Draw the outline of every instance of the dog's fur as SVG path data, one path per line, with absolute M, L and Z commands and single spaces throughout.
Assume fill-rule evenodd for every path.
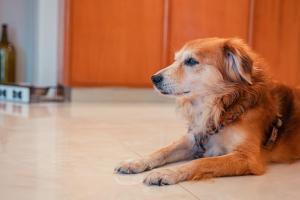
M 174 143 L 151 154 L 141 159 L 122 162 L 114 171 L 121 173 L 138 173 L 170 163 L 194 158 L 198 150 L 196 138 L 205 136 L 213 129 L 219 128 L 221 123 L 225 124 L 218 133 L 208 137 L 208 141 L 204 145 L 205 150 L 200 158 L 193 160 L 182 166 L 172 169 L 165 169 L 152 172 L 145 178 L 144 183 L 151 185 L 162 185 L 175 184 L 182 181 L 203 179 L 213 177 L 254 174 L 259 175 L 264 173 L 268 162 L 293 162 L 300 157 L 300 105 L 300 90 L 272 82 L 265 71 L 265 65 L 259 58 L 242 40 L 235 38 L 226 39 L 216 38 L 207 38 L 189 42 L 176 54 L 174 63 L 158 72 L 154 76 L 159 76 L 164 80 L 154 81 L 156 89 L 163 94 L 176 97 L 180 108 L 189 124 L 189 129 L 187 134 Z M 268 138 L 274 121 L 280 116 L 284 124 L 279 130 L 279 136 L 272 148 L 264 148 L 264 144 Z

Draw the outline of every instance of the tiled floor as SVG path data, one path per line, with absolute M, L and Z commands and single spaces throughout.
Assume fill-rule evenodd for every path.
M 197 182 L 187 182 L 172 186 L 160 187 L 146 186 L 141 183 L 146 173 L 135 175 L 119 175 L 113 174 L 113 168 L 119 161 L 129 158 L 141 156 L 169 143 L 177 137 L 185 132 L 185 124 L 175 113 L 175 107 L 170 104 L 130 104 L 126 103 L 116 104 L 75 103 L 71 104 L 34 104 L 30 106 L 24 105 L 5 104 L 0 103 L 0 200 L 7 200 L 78 200 L 112 200 L 120 200 L 124 199 L 133 200 L 187 199 L 216 200 L 253 200 L 300 199 L 300 162 L 292 165 L 272 165 L 266 174 L 258 177 L 251 176 L 243 177 L 229 177 Z

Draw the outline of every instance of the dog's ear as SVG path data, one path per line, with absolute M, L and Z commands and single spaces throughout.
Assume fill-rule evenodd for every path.
M 240 40 L 238 39 L 228 39 L 224 44 L 223 53 L 224 51 L 224 61 L 225 73 L 230 81 L 236 82 L 239 81 L 245 81 L 249 84 L 252 84 L 251 76 L 252 76 L 253 61 L 248 53 L 247 54 L 248 50 L 247 46 Z

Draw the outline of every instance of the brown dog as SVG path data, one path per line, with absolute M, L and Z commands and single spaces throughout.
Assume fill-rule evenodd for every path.
M 213 177 L 254 174 L 259 175 L 264 173 L 267 162 L 292 162 L 300 157 L 300 90 L 290 88 L 270 81 L 265 72 L 264 65 L 253 51 L 239 39 L 208 38 L 196 40 L 188 43 L 176 54 L 174 63 L 152 76 L 152 80 L 157 90 L 162 94 L 176 97 L 179 105 L 185 117 L 189 123 L 189 128 L 187 134 L 174 143 L 151 154 L 141 159 L 122 162 L 114 171 L 125 174 L 138 173 L 177 161 L 195 159 L 182 166 L 171 169 L 158 170 L 151 173 L 145 178 L 144 183 L 151 185 L 164 185 L 175 184 L 182 181 L 203 179 Z

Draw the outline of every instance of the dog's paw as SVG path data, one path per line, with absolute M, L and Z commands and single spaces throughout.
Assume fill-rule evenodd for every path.
M 181 176 L 179 172 L 168 169 L 164 169 L 162 170 L 158 170 L 151 173 L 147 176 L 146 177 L 143 182 L 148 185 L 155 185 L 159 186 L 168 185 L 172 185 L 177 183 L 181 181 L 180 178 Z
M 149 169 L 149 165 L 147 163 L 144 159 L 138 159 L 134 160 L 127 160 L 120 163 L 114 170 L 115 173 L 124 174 L 133 174 L 140 173 Z

